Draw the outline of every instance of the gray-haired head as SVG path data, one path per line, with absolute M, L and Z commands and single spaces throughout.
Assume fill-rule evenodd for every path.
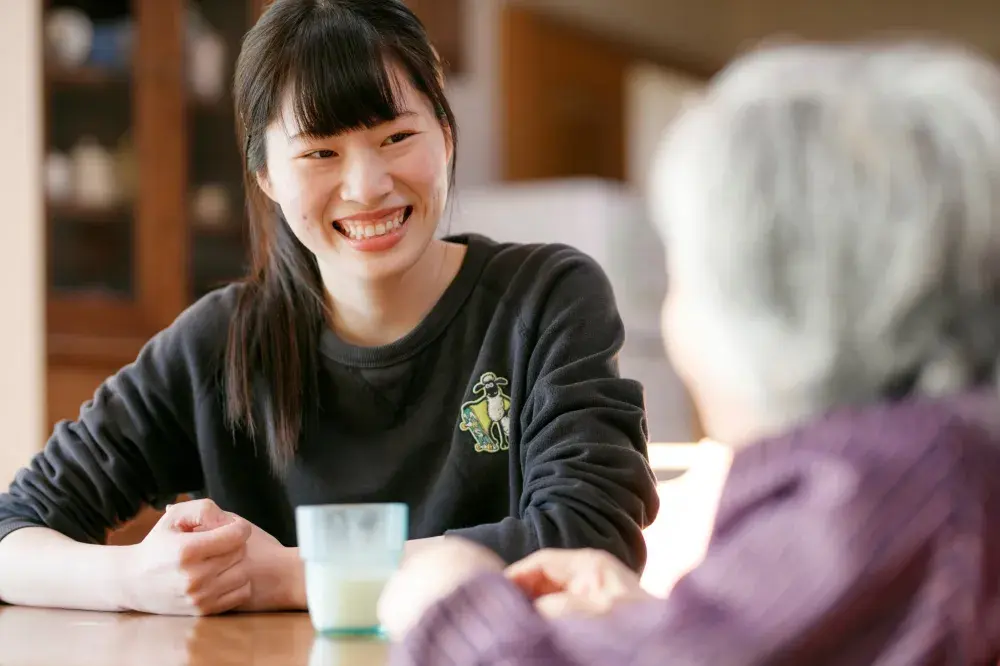
M 654 163 L 652 212 L 667 245 L 669 272 L 694 292 L 712 340 L 732 364 L 732 377 L 746 397 L 778 427 L 838 406 L 879 400 L 894 392 L 954 393 L 976 382 L 993 380 L 1000 351 L 1000 74 L 987 60 L 956 46 L 926 43 L 789 46 L 764 49 L 736 60 L 672 126 Z

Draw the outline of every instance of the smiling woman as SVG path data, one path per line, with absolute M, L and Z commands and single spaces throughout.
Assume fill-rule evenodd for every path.
M 647 558 L 642 533 L 659 510 L 654 479 L 648 463 L 642 386 L 619 375 L 616 359 L 625 336 L 609 282 L 594 260 L 566 246 L 499 244 L 481 236 L 435 237 L 454 172 L 457 126 L 442 88 L 441 65 L 419 22 L 400 0 L 276 0 L 246 36 L 238 63 L 234 90 L 251 216 L 253 267 L 244 281 L 207 295 L 147 344 L 137 359 L 106 382 L 74 421 L 59 424 L 45 448 L 0 499 L 0 600 L 13 603 L 186 614 L 305 607 L 294 520 L 297 505 L 394 501 L 409 505 L 409 553 L 443 537 L 471 539 L 511 562 L 544 547 L 598 547 L 639 571 Z M 132 517 L 143 503 L 192 491 L 208 499 L 172 506 L 141 544 L 118 548 L 102 547 L 108 528 Z
M 465 250 L 461 246 L 432 239 L 446 202 L 457 134 L 455 118 L 444 94 L 440 66 L 417 18 L 399 2 L 295 2 L 273 7 L 247 37 L 236 71 L 235 97 L 245 155 L 254 239 L 255 278 L 237 307 L 228 362 L 229 412 L 234 421 L 253 424 L 250 358 L 253 347 L 269 345 L 275 352 L 262 354 L 263 374 L 274 378 L 275 422 L 269 442 L 272 459 L 278 465 L 294 450 L 301 410 L 299 406 L 300 366 L 316 352 L 317 334 L 326 319 L 344 340 L 361 344 L 387 344 L 413 329 L 439 298 L 457 272 Z M 376 225 L 398 225 L 397 232 L 375 241 Z M 275 351 L 295 339 L 301 358 Z M 315 387 L 305 386 L 304 402 Z M 378 26 L 392 26 L 392 32 L 379 31 Z

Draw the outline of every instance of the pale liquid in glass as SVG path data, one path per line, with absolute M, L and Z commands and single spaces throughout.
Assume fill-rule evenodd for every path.
M 379 569 L 355 570 L 321 562 L 306 562 L 306 589 L 309 614 L 313 625 L 318 632 L 330 634 L 365 635 L 379 634 L 380 628 L 377 613 L 378 600 L 392 573 L 390 569 Z

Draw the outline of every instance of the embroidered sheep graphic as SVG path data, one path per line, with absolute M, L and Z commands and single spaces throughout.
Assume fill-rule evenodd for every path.
M 480 380 L 472 389 L 479 397 L 462 405 L 460 429 L 471 433 L 476 442 L 474 451 L 479 452 L 495 453 L 509 448 L 510 436 L 510 399 L 501 388 L 508 385 L 508 381 L 492 372 L 486 372 L 481 375 Z

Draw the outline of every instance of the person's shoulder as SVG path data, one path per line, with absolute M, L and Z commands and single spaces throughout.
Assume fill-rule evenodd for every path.
M 920 483 L 924 492 L 934 492 L 945 484 L 958 484 L 970 474 L 970 460 L 980 470 L 990 468 L 994 476 L 1000 478 L 1000 426 L 986 418 L 1000 407 L 996 397 L 984 398 L 974 392 L 946 398 L 915 397 L 840 408 L 791 429 L 781 435 L 765 439 L 738 451 L 733 460 L 733 473 L 761 478 L 762 470 L 770 469 L 781 475 L 807 470 L 831 481 L 839 477 L 846 485 L 877 496 L 895 485 Z
M 173 326 L 188 334 L 197 335 L 212 335 L 221 329 L 228 330 L 228 325 L 235 310 L 240 297 L 245 288 L 242 283 L 236 282 L 215 289 L 206 293 L 196 300 L 177 316 Z
M 892 466 L 909 467 L 926 456 L 951 455 L 956 448 L 972 443 L 994 442 L 1000 448 L 1000 431 L 995 431 L 981 418 L 975 406 L 982 397 L 980 392 L 970 392 L 948 397 L 912 396 L 895 400 L 883 400 L 864 405 L 848 406 L 832 410 L 824 416 L 794 429 L 780 439 L 787 447 L 835 451 L 847 457 L 879 467 Z M 993 410 L 1000 406 L 994 397 L 990 402 Z
M 224 362 L 226 347 L 229 337 L 229 324 L 243 288 L 242 284 L 232 284 L 211 291 L 200 297 L 177 315 L 171 323 L 150 337 L 143 346 L 134 361 L 124 366 L 109 381 L 116 384 L 140 377 L 143 382 L 151 381 L 150 385 L 165 381 L 173 385 L 186 384 L 204 386 L 206 381 L 215 380 Z
M 479 246 L 484 247 L 490 255 L 488 266 L 492 270 L 512 274 L 529 268 L 536 271 L 540 269 L 557 270 L 572 270 L 582 268 L 603 273 L 597 262 L 588 254 L 567 243 L 536 243 L 502 242 L 477 234 L 468 234 L 467 241 L 470 247 Z
M 183 348 L 200 355 L 221 353 L 228 339 L 230 323 L 241 294 L 245 288 L 242 283 L 233 283 L 208 292 L 200 297 L 180 313 L 169 326 L 161 331 L 155 339 L 161 346 L 172 349 Z
M 499 242 L 480 236 L 469 236 L 469 252 L 484 262 L 476 287 L 495 304 L 496 309 L 508 315 L 504 319 L 517 322 L 521 329 L 535 335 L 548 329 L 559 330 L 586 322 L 589 331 L 597 338 L 603 332 L 612 338 L 619 337 L 622 323 L 612 285 L 606 273 L 594 258 L 569 244 Z
M 476 234 L 469 234 L 466 241 L 473 252 L 481 252 L 487 256 L 480 279 L 484 283 L 509 291 L 550 292 L 554 290 L 582 291 L 593 296 L 599 294 L 611 295 L 611 284 L 604 270 L 592 256 L 569 244 L 561 243 L 531 243 L 501 242 Z

